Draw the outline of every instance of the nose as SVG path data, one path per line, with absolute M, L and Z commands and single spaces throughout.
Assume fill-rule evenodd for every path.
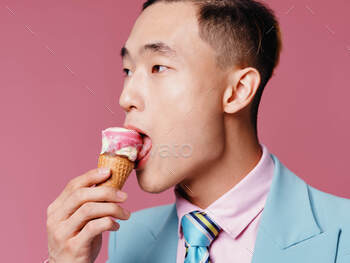
M 119 104 L 123 109 L 126 113 L 130 112 L 132 109 L 140 111 L 144 110 L 143 109 L 143 101 L 140 89 L 135 89 L 137 88 L 132 86 L 134 85 L 131 80 L 128 84 L 124 85 L 124 87 L 119 99 Z

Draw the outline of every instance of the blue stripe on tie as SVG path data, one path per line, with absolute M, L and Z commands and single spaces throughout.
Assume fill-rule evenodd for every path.
M 213 240 L 216 237 L 214 233 L 202 222 L 199 218 L 195 216 L 195 214 L 191 212 L 190 214 L 200 225 L 201 226 L 209 233 Z
M 222 228 L 219 228 L 217 224 L 212 221 L 207 215 L 205 212 L 201 212 L 201 213 L 214 227 L 219 233 L 221 229 Z

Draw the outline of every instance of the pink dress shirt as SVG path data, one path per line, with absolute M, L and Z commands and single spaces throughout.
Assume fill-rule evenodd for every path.
M 204 210 L 194 205 L 187 200 L 174 188 L 176 199 L 176 206 L 178 218 L 178 234 L 177 263 L 183 263 L 185 255 L 184 239 L 180 222 L 183 215 L 191 211 L 196 210 L 204 211 L 223 229 L 215 240 L 214 240 L 209 248 L 211 262 L 215 263 L 228 262 L 251 263 L 260 218 L 271 184 L 274 172 L 274 163 L 266 146 L 260 143 L 263 152 L 261 158 L 255 167 L 236 185 L 216 200 Z

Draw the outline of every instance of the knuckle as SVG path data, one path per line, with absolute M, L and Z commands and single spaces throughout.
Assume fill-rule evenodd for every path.
M 93 233 L 102 232 L 109 229 L 113 229 L 115 224 L 111 218 L 109 217 L 104 217 L 99 219 L 90 221 L 86 224 L 87 231 Z
M 110 197 L 110 200 L 115 200 L 116 198 L 116 192 L 113 188 L 109 187 L 105 187 L 106 191 L 106 194 L 109 199 Z
M 46 228 L 49 233 L 54 231 L 55 230 L 55 226 L 57 226 L 57 225 L 54 219 L 53 218 L 52 214 L 51 216 L 49 216 L 46 220 Z
M 92 203 L 88 202 L 86 203 L 84 203 L 81 208 L 81 212 L 83 216 L 87 216 L 90 215 L 93 209 L 93 207 Z
M 64 241 L 63 238 L 61 231 L 60 232 L 58 228 L 57 230 L 54 231 L 52 237 L 54 241 L 56 244 L 60 244 Z
M 98 224 L 96 224 L 96 228 L 98 228 L 100 230 L 105 230 L 111 227 L 113 224 L 110 218 L 108 217 L 104 217 L 99 220 L 95 222 L 98 222 Z
M 99 199 L 106 201 L 111 200 L 115 200 L 115 196 L 116 196 L 113 188 L 106 186 L 102 186 L 98 188 L 93 189 L 99 192 L 98 193 Z
M 66 242 L 65 248 L 68 253 L 72 255 L 76 255 L 79 247 L 79 245 L 78 245 L 76 240 L 75 239 L 71 239 Z
M 85 201 L 86 199 L 86 192 L 84 188 L 80 188 L 76 190 L 75 190 L 73 194 L 73 196 L 74 202 L 79 203 L 81 203 Z
M 96 220 L 91 220 L 93 221 L 89 221 L 86 225 L 87 226 L 85 226 L 88 232 L 95 232 L 98 228 L 98 223 L 97 225 L 98 221 Z
M 67 186 L 66 186 L 68 191 L 74 191 L 76 183 L 76 178 L 74 178 L 70 180 L 67 184 Z

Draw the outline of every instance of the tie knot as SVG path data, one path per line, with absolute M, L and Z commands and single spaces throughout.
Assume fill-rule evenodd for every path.
M 200 210 L 196 210 L 186 214 L 182 217 L 181 224 L 185 240 L 187 246 L 199 246 L 208 247 L 211 243 L 218 235 L 221 229 L 205 212 L 198 211 Z

